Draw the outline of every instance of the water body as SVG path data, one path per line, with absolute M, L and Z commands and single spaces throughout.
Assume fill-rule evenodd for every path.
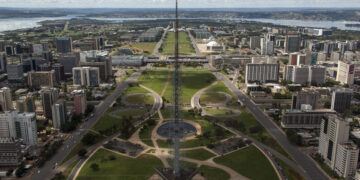
M 335 27 L 342 30 L 353 30 L 360 31 L 360 27 L 346 27 L 345 24 L 360 24 L 360 22 L 348 21 L 322 21 L 300 20 L 291 20 L 269 19 L 258 19 L 236 18 L 232 19 L 224 18 L 215 18 L 221 20 L 244 20 L 260 22 L 276 24 L 277 25 L 291 26 L 298 27 L 298 26 L 307 27 L 328 28 Z M 69 16 L 55 17 L 51 17 L 29 18 L 14 18 L 0 19 L 0 32 L 8 31 L 27 28 L 40 27 L 39 22 L 47 20 L 51 20 L 70 19 L 75 18 L 80 16 L 78 15 L 67 15 Z M 121 22 L 127 21 L 146 20 L 169 19 L 167 18 L 89 18 L 91 19 L 108 21 Z M 205 19 L 210 19 L 208 18 L 202 18 Z
M 349 24 L 360 24 L 360 22 L 354 21 L 323 21 L 303 20 L 291 20 L 271 19 L 245 19 L 245 18 L 242 20 L 254 21 L 258 22 L 269 23 L 279 25 L 289 26 L 296 27 L 305 27 L 324 28 L 328 28 L 335 27 L 342 30 L 351 30 L 360 31 L 360 27 L 347 27 L 344 25 Z
M 11 18 L 1 19 L 0 17 L 0 32 L 9 31 L 20 29 L 30 28 L 39 27 L 39 22 L 49 20 L 53 20 L 70 19 L 75 18 L 80 16 L 78 15 L 66 15 L 68 16 L 54 17 L 47 17 L 29 18 Z

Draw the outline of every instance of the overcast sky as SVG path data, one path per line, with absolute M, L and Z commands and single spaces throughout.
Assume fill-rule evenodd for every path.
M 360 0 L 179 0 L 179 4 L 180 8 L 250 8 L 257 8 L 290 7 L 314 7 L 318 8 L 322 7 L 341 8 L 343 7 L 360 8 Z M 122 8 L 170 8 L 174 7 L 174 0 L 0 0 L 0 7 L 31 7 L 33 8 L 38 7 L 45 8 L 43 7 L 60 8 Z

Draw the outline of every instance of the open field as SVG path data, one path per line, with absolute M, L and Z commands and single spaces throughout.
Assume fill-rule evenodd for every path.
M 161 94 L 162 90 L 164 87 L 167 81 L 169 72 L 167 71 L 153 71 L 147 70 L 149 71 L 144 71 L 142 74 L 139 78 L 139 83 L 153 90 L 159 94 Z
M 208 108 L 204 108 L 203 111 L 210 115 L 215 116 L 222 116 L 231 115 L 235 113 L 231 110 L 218 109 Z
M 194 159 L 198 160 L 203 161 L 207 160 L 215 156 L 215 154 L 213 154 L 213 153 L 202 148 L 199 149 L 189 150 L 184 151 L 186 150 L 184 150 L 180 151 L 180 156 L 183 157 Z M 172 150 L 171 153 L 172 154 L 173 154 Z
M 139 43 L 135 43 L 123 46 L 120 48 L 130 48 L 135 54 L 146 55 L 151 55 L 153 52 L 155 48 L 157 43 L 155 42 L 143 42 Z
M 130 103 L 131 104 L 138 104 L 147 105 L 154 104 L 154 97 L 150 95 L 144 94 L 140 94 L 136 95 L 133 95 L 125 98 L 126 102 Z
M 201 95 L 200 100 L 200 104 L 214 104 L 224 102 L 226 100 L 226 96 L 224 94 L 214 93 L 205 93 Z
M 153 156 L 149 155 L 142 155 L 139 157 L 134 159 L 134 158 L 125 157 L 104 149 L 99 149 L 87 162 L 81 170 L 77 179 L 79 180 L 106 179 L 111 179 L 109 180 L 116 179 L 148 179 L 151 175 L 155 174 L 155 168 L 163 167 L 163 165 L 159 159 Z M 92 164 L 97 164 L 100 168 L 97 170 L 93 170 L 91 167 Z M 116 157 L 114 160 L 110 160 L 110 156 Z
M 195 51 L 192 44 L 190 39 L 187 33 L 185 32 L 179 32 L 179 54 L 182 55 L 190 55 L 195 53 Z M 160 47 L 160 52 L 164 55 L 174 55 L 175 49 L 175 33 L 173 32 L 168 32 L 168 33 L 163 43 L 161 49 Z
M 241 174 L 253 180 L 277 180 L 278 178 L 276 173 L 272 166 L 265 156 L 254 146 L 250 146 L 245 148 L 229 154 L 221 157 L 215 158 L 214 160 L 216 163 L 224 165 L 231 168 Z
M 190 104 L 191 99 L 194 94 L 201 89 L 207 86 L 208 86 L 216 80 L 216 79 L 212 73 L 208 71 L 204 70 L 200 70 L 198 71 L 183 71 L 181 75 L 182 81 L 181 87 L 182 89 L 182 100 L 183 104 Z M 172 102 L 172 86 L 170 83 L 169 85 L 165 92 L 164 97 L 164 98 L 170 102 Z
M 139 136 L 142 142 L 148 145 L 149 146 L 154 147 L 154 145 L 151 139 L 152 132 L 155 127 L 155 125 L 151 126 L 147 126 L 142 129 L 139 134 Z
M 282 169 L 284 173 L 288 179 L 289 180 L 304 180 L 304 179 L 297 171 L 281 160 L 277 158 L 276 157 L 276 161 L 280 164 L 279 165 Z

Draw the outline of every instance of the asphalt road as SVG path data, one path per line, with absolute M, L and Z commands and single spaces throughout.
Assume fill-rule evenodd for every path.
M 253 114 L 266 129 L 279 143 L 294 159 L 302 168 L 307 175 L 304 177 L 309 177 L 306 179 L 320 180 L 324 180 L 328 179 L 313 161 L 307 155 L 302 152 L 296 147 L 289 142 L 286 136 L 272 121 L 269 117 L 265 115 L 263 111 L 256 106 L 251 100 L 232 84 L 229 79 L 228 79 L 222 74 L 217 72 L 213 72 L 215 76 L 225 84 L 239 99 Z
M 187 31 L 193 46 L 196 52 L 197 57 L 198 56 L 201 56 L 201 53 L 199 49 L 193 36 L 192 35 L 189 30 Z
M 83 123 L 80 128 L 72 133 L 70 138 L 68 138 L 53 157 L 45 163 L 43 167 L 39 169 L 41 173 L 37 173 L 37 172 L 30 177 L 25 179 L 36 180 L 45 180 L 50 179 L 56 174 L 56 170 L 54 168 L 56 163 L 60 164 L 72 149 L 82 138 L 96 122 L 109 107 L 116 99 L 117 97 L 121 95 L 124 90 L 128 87 L 128 82 L 136 81 L 141 74 L 141 70 L 131 75 L 125 82 L 121 84 L 99 105 L 95 108 L 93 117 L 89 118 L 89 120 Z

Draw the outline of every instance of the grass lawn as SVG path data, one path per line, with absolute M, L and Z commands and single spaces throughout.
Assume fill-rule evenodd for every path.
M 135 53 L 136 54 L 147 55 L 151 55 L 153 52 L 155 48 L 157 43 L 155 42 L 143 42 L 139 43 L 135 43 L 121 47 L 122 48 L 128 48 L 132 49 Z
M 141 131 L 140 129 L 139 136 L 142 142 L 148 145 L 149 146 L 154 147 L 154 145 L 151 139 L 152 132 L 156 125 L 152 126 L 146 126 L 146 128 L 143 128 Z
M 137 109 L 132 110 L 128 109 L 130 110 L 123 111 L 116 113 L 116 115 L 121 117 L 123 116 L 130 117 L 128 116 L 138 117 L 146 113 L 147 112 L 148 112 L 147 110 L 143 109 L 135 110 Z
M 137 85 L 132 85 L 134 86 L 129 86 L 124 92 L 123 94 L 125 95 L 137 93 L 151 93 L 145 89 L 144 89 Z
M 63 175 L 65 176 L 65 179 L 68 179 L 68 177 L 72 171 L 73 169 L 80 160 L 79 158 L 78 160 L 77 160 L 71 164 L 63 171 Z
M 201 89 L 207 86 L 208 86 L 216 80 L 215 76 L 209 71 L 205 70 L 201 70 L 197 71 L 183 71 L 181 75 L 182 81 L 181 88 L 182 86 L 182 102 L 185 104 L 190 104 L 191 99 L 194 94 Z M 169 84 L 169 86 L 166 90 L 164 96 L 164 97 L 167 101 L 168 99 L 171 104 L 172 100 L 172 84 Z
M 217 155 L 215 155 L 215 154 L 202 148 L 201 149 L 189 150 L 185 151 L 181 151 L 180 154 L 181 156 L 193 159 L 204 161 L 209 159 Z
M 211 92 L 209 93 L 205 93 L 200 96 L 200 104 L 212 104 L 224 102 L 226 100 L 226 96 L 223 94 L 215 93 Z
M 147 179 L 151 176 L 156 173 L 154 168 L 159 168 L 163 167 L 162 162 L 157 158 L 151 155 L 142 155 L 135 159 L 119 155 L 110 151 L 104 149 L 100 149 L 91 157 L 81 170 L 77 179 L 81 180 L 83 179 L 87 180 L 98 179 L 111 179 L 109 180 L 116 179 Z M 99 165 L 99 170 L 95 171 L 89 166 L 95 163 Z M 110 160 L 109 157 L 110 155 L 115 156 L 116 160 Z
M 168 79 L 168 71 L 144 71 L 140 77 L 139 78 L 139 83 L 153 90 L 159 94 L 161 94 L 162 91 Z
M 126 75 L 119 80 L 122 82 L 123 82 L 129 78 L 135 71 L 133 70 L 128 70 L 130 71 L 126 71 Z
M 277 158 L 276 159 L 276 160 L 279 164 L 282 169 L 288 180 L 304 180 L 304 179 L 297 171 L 281 160 Z
M 162 148 L 170 148 L 171 147 L 168 142 L 167 140 L 158 139 L 157 141 L 156 141 L 159 147 Z
M 235 96 L 224 84 L 223 82 L 218 82 L 217 84 L 211 87 L 204 92 L 208 93 L 221 92 L 222 92 L 226 93 L 232 96 Z
M 217 180 L 221 179 L 222 180 L 226 180 L 230 179 L 230 175 L 226 172 L 221 169 L 216 168 L 214 167 L 203 165 L 198 169 L 198 173 L 199 173 L 207 180 Z
M 185 32 L 179 32 L 179 54 L 182 55 L 190 55 L 195 53 L 195 51 L 192 44 L 190 39 L 187 33 Z M 166 37 L 160 49 L 160 52 L 164 55 L 174 55 L 175 47 L 175 33 L 173 32 L 168 32 Z
M 277 180 L 278 178 L 276 173 L 269 161 L 266 158 L 256 147 L 252 145 L 248 147 L 229 154 L 221 157 L 215 158 L 214 160 L 216 163 L 224 165 L 231 168 L 241 174 L 253 180 Z
M 154 97 L 150 95 L 144 94 L 137 94 L 139 95 L 134 95 L 126 97 L 125 101 L 131 104 L 154 104 Z
M 213 116 L 221 116 L 230 115 L 234 114 L 234 112 L 230 110 L 220 109 L 204 108 L 204 110 L 203 108 L 204 112 Z
M 226 121 L 233 120 L 235 119 L 237 122 L 242 124 L 242 127 L 238 127 L 231 125 L 234 129 L 236 129 L 253 138 L 261 142 L 277 151 L 287 157 L 291 160 L 293 160 L 291 157 L 280 145 L 266 130 L 256 119 L 251 112 L 247 109 L 241 109 L 241 114 L 235 117 L 231 118 L 227 118 Z M 252 127 L 253 128 L 258 126 L 258 130 L 254 131 L 251 131 Z

